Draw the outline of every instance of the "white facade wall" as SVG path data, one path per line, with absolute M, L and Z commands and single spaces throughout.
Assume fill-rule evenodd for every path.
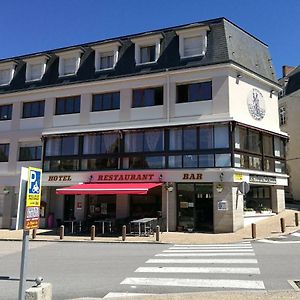
M 41 167 L 41 162 L 18 162 L 18 143 L 24 141 L 36 142 L 41 140 L 42 135 L 61 133 L 84 132 L 88 131 L 143 128 L 158 126 L 164 126 L 229 121 L 233 120 L 273 132 L 282 133 L 279 128 L 277 99 L 275 95 L 270 98 L 270 89 L 277 89 L 273 84 L 246 74 L 237 82 L 235 69 L 229 64 L 216 66 L 204 67 L 137 76 L 119 79 L 68 85 L 57 87 L 0 95 L 0 104 L 13 104 L 13 110 L 12 121 L 1 121 L 0 132 L 0 143 L 10 143 L 9 162 L 0 163 L 0 192 L 7 186 L 18 188 L 20 166 L 29 166 Z M 212 100 L 189 103 L 176 103 L 176 85 L 202 81 L 212 81 Z M 164 104 L 160 106 L 137 108 L 131 108 L 132 91 L 134 88 L 164 86 Z M 120 91 L 120 110 L 100 112 L 91 112 L 92 94 Z M 232 204 L 226 213 L 216 211 L 215 226 L 219 232 L 223 230 L 235 230 L 242 227 L 242 207 L 238 204 L 238 215 L 235 211 L 236 209 Z M 263 95 L 266 107 L 266 115 L 261 121 L 257 121 L 252 118 L 248 110 L 247 99 L 249 93 L 253 87 L 259 89 Z M 81 111 L 77 114 L 55 116 L 55 98 L 81 95 Z M 45 114 L 44 118 L 21 119 L 22 109 L 22 102 L 36 101 L 45 99 Z M 63 209 L 62 196 L 56 196 L 52 190 L 45 195 L 49 200 L 57 199 L 51 202 L 53 211 L 61 212 L 55 217 L 62 219 Z M 175 193 L 169 193 L 170 228 L 174 230 L 176 226 L 176 202 Z M 236 188 L 226 184 L 224 194 L 218 195 L 230 203 L 235 203 Z M 117 205 L 117 215 L 124 216 L 128 210 L 128 201 Z M 215 178 L 210 178 L 211 182 L 218 182 L 220 170 L 213 170 Z M 164 191 L 162 197 L 164 215 L 166 210 L 166 196 Z M 81 218 L 85 211 L 81 210 L 76 213 Z M 228 181 L 232 181 L 233 173 L 228 176 Z M 0 207 L 6 207 L 2 199 Z M 230 217 L 232 224 L 231 228 L 228 224 Z M 216 207 L 217 200 L 218 196 L 213 202 Z M 12 213 L 13 208 L 9 208 Z M 80 201 L 79 197 L 76 201 Z

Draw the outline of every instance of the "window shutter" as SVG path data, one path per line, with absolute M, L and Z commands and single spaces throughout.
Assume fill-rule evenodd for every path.
M 42 75 L 41 72 L 42 74 L 42 66 L 39 62 L 38 64 L 32 64 L 31 67 L 31 78 L 30 78 L 31 80 L 40 79 Z
M 76 64 L 77 58 L 73 57 L 74 58 L 65 58 L 64 61 L 64 75 L 70 74 L 74 74 L 76 69 Z
M 9 83 L 10 79 L 11 70 L 9 69 L 3 69 L 5 70 L 1 70 L 0 73 L 0 84 L 5 84 Z
M 184 55 L 185 57 L 192 56 L 201 55 L 203 52 L 203 41 L 202 36 L 198 36 L 194 37 L 184 38 Z

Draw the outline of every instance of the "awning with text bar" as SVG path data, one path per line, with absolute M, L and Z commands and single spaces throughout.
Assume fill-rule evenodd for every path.
M 98 183 L 100 184 L 92 183 L 85 184 L 80 184 L 62 188 L 56 188 L 56 194 L 61 195 L 85 195 L 94 194 L 92 195 L 99 194 L 147 194 L 150 189 L 157 187 L 162 185 L 162 183 Z

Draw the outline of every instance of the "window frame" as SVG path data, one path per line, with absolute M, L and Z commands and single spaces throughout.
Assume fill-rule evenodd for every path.
M 81 97 L 80 95 L 76 95 L 74 96 L 62 97 L 56 98 L 55 109 L 55 115 L 59 115 L 74 114 L 80 113 L 81 107 Z M 73 109 L 72 112 L 67 112 L 67 108 L 68 102 L 69 101 L 73 99 L 72 104 Z M 63 105 L 64 109 L 63 112 L 58 112 L 59 106 L 59 102 L 63 102 L 64 103 Z M 78 105 L 78 110 L 77 108 Z
M 116 41 L 115 42 L 111 42 L 93 46 L 91 47 L 95 52 L 95 59 L 94 64 L 95 68 L 95 72 L 99 72 L 109 70 L 111 70 L 115 68 L 117 64 L 119 59 L 119 55 L 121 44 L 120 42 Z M 113 52 L 113 63 L 112 67 L 107 68 L 103 68 L 101 65 L 101 57 L 103 57 L 103 53 Z
M 74 50 L 73 50 L 65 52 L 61 52 L 56 54 L 59 58 L 59 68 L 58 66 L 59 77 L 65 77 L 72 76 L 76 75 L 80 66 L 81 60 L 81 56 L 83 52 L 81 49 L 76 49 Z M 65 70 L 65 60 L 67 59 L 75 59 L 75 61 L 74 72 L 70 73 L 66 73 Z
M 8 143 L 1 143 L 0 145 L 0 162 L 8 162 L 9 160 L 9 152 L 10 144 Z M 1 148 L 2 148 L 4 149 L 1 150 Z
M 22 119 L 36 118 L 40 117 L 44 117 L 45 107 L 45 100 L 40 100 L 38 101 L 23 102 L 22 105 Z M 39 111 L 39 115 L 35 116 L 32 115 L 32 110 L 33 105 L 37 105 L 39 106 L 38 111 Z M 28 106 L 26 105 L 30 106 L 30 114 L 29 116 L 25 116 L 25 106 Z
M 139 88 L 133 89 L 132 92 L 132 99 L 131 108 L 143 108 L 148 107 L 159 106 L 164 104 L 164 87 L 162 86 L 156 86 L 158 87 Z M 146 97 L 147 95 L 145 93 L 153 91 L 154 91 L 154 94 L 153 105 L 146 105 L 145 101 L 147 101 Z M 138 93 L 142 93 L 140 103 L 138 103 L 138 100 L 134 97 L 138 97 Z M 159 97 L 159 99 L 156 99 L 156 97 Z
M 107 111 L 112 110 L 119 110 L 120 108 L 120 92 L 118 91 L 113 91 L 115 92 L 110 92 L 95 94 L 92 95 L 92 103 L 91 112 Z M 103 108 L 103 103 L 105 100 L 104 98 L 109 96 L 109 104 L 110 102 L 109 108 Z M 101 103 L 99 105 L 100 109 L 96 109 L 97 105 L 96 106 L 97 98 L 97 97 L 101 97 L 101 99 L 97 100 Z M 115 101 L 114 97 L 118 97 L 117 102 L 118 105 L 115 108 L 114 105 L 115 104 L 114 101 Z
M 176 104 L 187 103 L 196 103 L 204 101 L 209 101 L 213 100 L 212 82 L 213 81 L 210 80 L 206 81 L 197 82 L 185 83 L 181 83 L 176 85 Z M 190 90 L 194 87 L 197 87 L 199 91 L 198 99 L 195 100 L 191 99 L 192 95 L 192 91 Z M 206 85 L 208 85 L 209 90 L 209 94 L 205 95 L 204 93 L 206 93 L 205 89 L 207 88 Z M 200 93 L 202 88 L 205 92 Z
M 42 146 L 40 145 L 38 146 L 20 146 L 19 149 L 19 156 L 18 161 L 40 161 L 42 158 Z M 27 149 L 29 148 L 34 150 L 34 158 L 32 159 L 28 159 L 25 157 L 20 157 L 22 156 L 22 152 L 26 150 L 23 149 Z M 39 156 L 40 154 L 40 158 Z
M 136 38 L 132 38 L 131 40 L 135 45 L 135 60 L 136 66 L 142 65 L 153 64 L 157 62 L 161 54 L 161 39 L 163 38 L 162 34 L 155 34 L 157 35 L 153 35 L 141 36 Z M 142 62 L 141 57 L 141 48 L 153 47 L 151 46 L 155 46 L 155 60 L 151 61 Z
M 0 105 L 0 121 L 5 121 L 12 120 L 12 116 L 13 104 L 2 104 L 4 105 Z M 3 115 L 4 113 L 1 111 L 6 108 L 7 110 L 7 116 L 8 114 L 7 118 L 4 118 Z

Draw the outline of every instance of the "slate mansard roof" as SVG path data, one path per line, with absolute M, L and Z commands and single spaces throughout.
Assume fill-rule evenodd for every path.
M 290 73 L 286 76 L 288 79 L 285 89 L 284 94 L 287 95 L 291 94 L 298 90 L 300 90 L 300 66 L 298 66 Z
M 231 62 L 243 67 L 272 82 L 277 82 L 271 60 L 267 45 L 234 24 L 225 18 L 220 18 L 211 20 L 132 35 L 126 36 L 90 43 L 52 50 L 0 60 L 0 65 L 2 62 L 13 61 L 17 63 L 14 76 L 9 85 L 0 87 L 0 94 L 69 84 L 118 78 L 122 77 L 154 73 L 163 72 L 167 69 L 172 70 L 212 65 Z M 207 34 L 207 50 L 204 56 L 185 59 L 180 59 L 179 50 L 179 39 L 175 32 L 180 29 L 196 27 L 197 26 L 208 26 L 209 30 Z M 134 43 L 130 39 L 149 34 L 149 36 L 160 33 L 162 34 L 161 49 L 161 53 L 157 63 L 149 65 L 135 65 Z M 95 72 L 95 51 L 90 47 L 118 40 L 121 44 L 119 55 L 119 59 L 114 69 L 100 72 Z M 79 48 L 83 50 L 80 66 L 75 76 L 62 77 L 58 77 L 58 70 L 59 58 L 54 53 L 66 51 Z M 40 81 L 30 82 L 25 82 L 26 66 L 25 60 L 33 57 L 47 55 L 49 58 L 44 76 Z

